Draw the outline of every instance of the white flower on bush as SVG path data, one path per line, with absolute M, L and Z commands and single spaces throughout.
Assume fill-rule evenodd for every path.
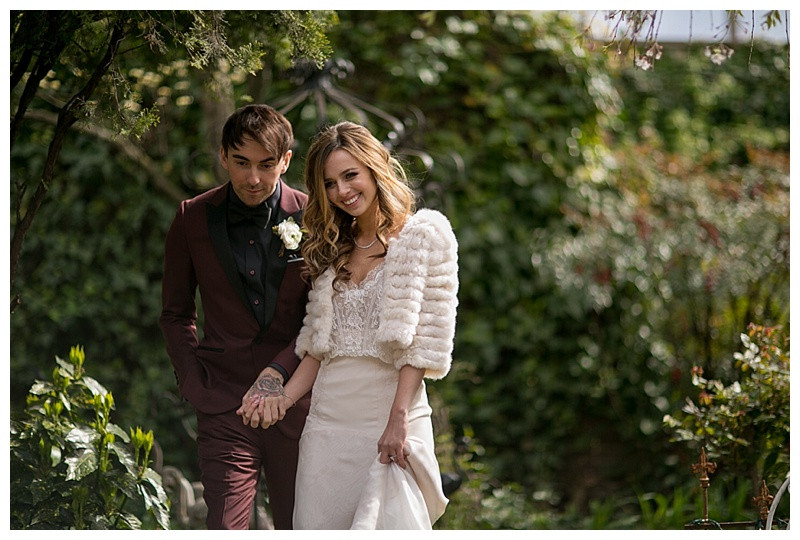
M 286 249 L 293 250 L 298 249 L 303 237 L 303 230 L 294 220 L 292 216 L 277 225 L 273 227 L 273 232 L 280 237 Z

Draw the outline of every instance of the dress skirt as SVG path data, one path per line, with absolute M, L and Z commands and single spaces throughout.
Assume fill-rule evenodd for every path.
M 300 441 L 294 515 L 294 529 L 350 529 L 360 505 L 364 506 L 362 494 L 372 497 L 373 490 L 366 488 L 372 467 L 378 456 L 378 441 L 385 429 L 397 387 L 399 374 L 396 368 L 373 357 L 357 357 L 335 357 L 321 364 L 313 389 L 310 409 Z M 414 440 L 413 464 L 405 470 L 411 474 L 414 491 L 420 491 L 425 500 L 442 500 L 441 481 L 435 456 L 431 412 L 423 381 L 409 407 L 409 438 Z M 427 476 L 417 486 L 414 474 Z M 432 523 L 438 516 L 425 516 Z M 394 463 L 382 467 L 400 467 Z

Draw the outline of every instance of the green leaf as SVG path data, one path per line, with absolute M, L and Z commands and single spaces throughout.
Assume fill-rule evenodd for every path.
M 79 448 L 93 448 L 95 443 L 99 439 L 99 434 L 94 430 L 85 426 L 76 426 L 66 435 L 66 440 L 72 443 Z
M 56 356 L 56 362 L 59 367 L 59 372 L 63 377 L 72 379 L 76 378 L 74 366 L 70 363 Z
M 69 398 L 69 397 L 62 393 L 59 393 L 58 397 L 63 406 L 66 411 L 72 411 L 73 405 L 72 401 Z
M 134 460 L 133 455 L 126 446 L 117 442 L 115 442 L 110 445 L 110 450 L 117 455 L 119 461 L 125 468 L 129 475 L 130 475 L 134 478 L 138 478 L 138 467 Z
M 113 524 L 111 520 L 107 516 L 103 515 L 94 515 L 91 519 L 90 525 L 90 529 L 95 530 L 108 530 L 113 528 Z
M 126 443 L 130 443 L 131 439 L 128 433 L 117 425 L 112 423 L 108 423 L 106 427 L 107 431 L 111 432 L 120 438 Z
M 65 459 L 67 466 L 67 471 L 66 480 L 73 480 L 78 481 L 97 470 L 98 464 L 97 454 L 93 448 L 82 448 L 74 455 L 70 456 Z
M 54 391 L 52 383 L 41 381 L 37 381 L 30 387 L 29 393 L 35 395 L 42 395 L 47 394 Z
M 153 489 L 159 501 L 166 503 L 168 499 L 162 485 L 162 477 L 157 472 L 150 468 L 145 470 L 142 476 L 142 484 L 149 484 Z
M 139 488 L 146 507 L 151 511 L 161 527 L 164 529 L 169 529 L 169 500 L 167 495 L 161 484 L 161 477 L 154 471 L 148 468 L 145 472 Z
M 89 389 L 93 395 L 98 396 L 103 396 L 109 393 L 106 388 L 94 379 L 93 378 L 84 376 L 78 383 L 84 386 Z
M 125 493 L 130 499 L 136 500 L 138 497 L 140 489 L 138 480 L 136 475 L 129 472 L 125 474 L 115 474 L 113 478 L 109 481 L 113 481 L 114 485 Z
M 62 453 L 62 449 L 57 446 L 53 445 L 50 450 L 50 454 L 51 464 L 52 467 L 56 467 L 61 461 Z
M 120 522 L 118 522 L 117 528 L 121 529 L 140 530 L 142 526 L 141 520 L 133 514 L 127 512 L 120 515 Z

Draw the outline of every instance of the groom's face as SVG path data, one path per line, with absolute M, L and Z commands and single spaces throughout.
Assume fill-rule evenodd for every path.
M 243 203 L 250 207 L 254 207 L 264 202 L 275 190 L 282 174 L 288 169 L 292 154 L 291 149 L 281 156 L 275 156 L 259 143 L 249 138 L 245 138 L 240 146 L 220 150 L 220 157 L 222 165 L 227 171 L 235 193 Z

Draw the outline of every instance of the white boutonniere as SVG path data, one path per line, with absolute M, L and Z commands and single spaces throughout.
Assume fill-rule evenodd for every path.
M 292 251 L 299 248 L 304 235 L 308 232 L 294 221 L 293 217 L 290 217 L 272 228 L 274 233 L 280 238 L 284 245 L 281 250 L 280 255 L 281 257 L 283 254 L 284 248 Z

